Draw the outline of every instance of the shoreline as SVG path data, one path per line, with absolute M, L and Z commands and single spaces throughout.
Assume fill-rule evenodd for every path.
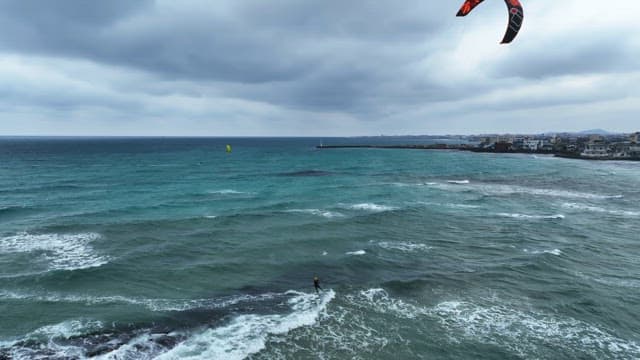
M 555 151 L 536 151 L 520 150 L 498 151 L 487 149 L 477 148 L 464 145 L 435 144 L 423 145 L 378 145 L 372 144 L 368 145 L 362 144 L 357 144 L 355 145 L 317 145 L 316 149 L 361 148 L 397 149 L 437 150 L 447 150 L 468 151 L 482 153 L 511 154 L 526 154 L 549 155 L 556 157 L 583 160 L 610 161 L 640 161 L 640 158 L 595 157 L 588 157 L 578 154 L 554 152 Z

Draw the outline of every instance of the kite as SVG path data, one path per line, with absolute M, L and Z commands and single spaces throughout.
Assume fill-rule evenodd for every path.
M 507 29 L 501 44 L 510 43 L 517 35 L 522 23 L 524 15 L 522 6 L 518 0 L 504 0 L 507 6 L 509 15 L 509 21 Z M 473 10 L 477 6 L 484 0 L 465 0 L 465 1 L 456 16 L 465 16 Z

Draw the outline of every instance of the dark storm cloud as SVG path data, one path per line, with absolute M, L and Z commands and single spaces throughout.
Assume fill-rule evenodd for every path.
M 52 30 L 57 27 L 61 29 L 72 27 L 78 27 L 93 28 L 103 26 L 123 17 L 133 14 L 152 4 L 154 0 L 120 0 L 98 1 L 75 0 L 53 1 L 25 0 L 1 0 L 0 5 L 6 18 L 14 18 L 16 22 L 21 23 L 26 27 L 33 27 Z
M 423 57 L 426 52 L 415 45 L 434 36 L 445 23 L 451 24 L 451 18 L 433 15 L 452 11 L 453 7 L 419 1 L 409 1 L 398 7 L 391 1 L 346 2 L 342 1 L 245 1 L 195 3 L 195 7 L 175 7 L 174 12 L 149 1 L 135 4 L 106 2 L 97 9 L 87 6 L 85 2 L 70 2 L 61 7 L 53 2 L 11 3 L 4 15 L 7 26 L 0 42 L 6 49 L 48 55 L 85 58 L 101 63 L 122 65 L 155 73 L 167 79 L 224 82 L 227 93 L 233 96 L 271 102 L 298 109 L 320 109 L 350 111 L 360 111 L 373 105 L 365 100 L 379 98 L 387 86 L 393 86 L 399 75 L 406 74 L 406 65 Z M 398 99 L 408 99 L 402 94 L 398 94 Z M 423 100 L 430 94 L 419 95 Z
M 127 118 L 133 129 L 137 118 L 181 128 L 180 121 L 194 120 L 195 134 L 206 120 L 218 127 L 217 119 L 240 118 L 253 133 L 272 128 L 306 134 L 305 118 L 321 119 L 357 133 L 377 127 L 422 132 L 426 124 L 457 118 L 458 125 L 473 118 L 488 122 L 494 114 L 508 119 L 509 111 L 532 109 L 541 114 L 548 108 L 578 109 L 587 104 L 638 96 L 638 57 L 640 53 L 636 21 L 630 15 L 638 6 L 627 2 L 618 11 L 601 3 L 570 0 L 559 4 L 546 0 L 527 3 L 527 18 L 522 33 L 512 45 L 497 46 L 506 19 L 502 1 L 487 2 L 472 17 L 455 18 L 459 1 L 329 0 L 322 1 L 288 0 L 186 0 L 182 1 L 146 0 L 58 0 L 54 1 L 0 0 L 0 124 L 14 115 L 9 109 L 18 108 L 21 114 L 59 114 L 60 119 L 81 114 L 107 122 Z M 623 111 L 634 111 L 628 100 Z M 550 110 L 550 118 L 562 115 Z M 611 9 L 606 17 L 601 10 Z
M 443 100 L 450 96 L 462 96 L 460 89 L 452 89 L 412 72 L 411 66 L 429 55 L 433 46 L 450 46 L 438 39 L 439 33 L 456 22 L 455 17 L 441 15 L 453 13 L 458 5 L 440 2 L 406 1 L 399 6 L 395 1 L 368 1 L 348 2 L 335 0 L 317 1 L 284 0 L 259 2 L 251 1 L 185 2 L 118 1 L 97 3 L 77 0 L 64 2 L 3 1 L 2 21 L 5 25 L 0 44 L 5 50 L 63 57 L 88 59 L 99 63 L 123 66 L 150 72 L 167 79 L 223 83 L 224 92 L 231 96 L 269 102 L 297 109 L 361 112 L 370 112 L 389 95 L 395 102 L 408 103 Z
M 330 51 L 351 39 L 367 42 L 412 41 L 435 29 L 441 21 L 428 19 L 421 11 L 439 11 L 443 6 L 417 6 L 408 2 L 404 11 L 388 13 L 389 2 L 367 1 L 358 4 L 340 1 L 309 2 L 299 1 L 287 1 L 251 2 L 247 1 L 198 3 L 190 9 L 189 2 L 174 3 L 175 13 L 152 2 L 118 1 L 93 2 L 92 1 L 3 1 L 3 33 L 0 37 L 0 45 L 7 50 L 26 51 L 42 55 L 77 56 L 100 62 L 130 66 L 170 77 L 254 83 L 293 80 L 301 77 L 326 63 L 324 57 L 339 57 L 340 53 Z M 175 4 L 185 4 L 183 9 Z

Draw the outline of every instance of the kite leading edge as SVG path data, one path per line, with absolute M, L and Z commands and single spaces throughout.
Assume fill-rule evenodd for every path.
M 500 43 L 504 44 L 509 43 L 515 38 L 519 31 L 524 17 L 522 5 L 520 4 L 519 0 L 504 0 L 508 8 L 509 20 L 507 28 L 503 39 Z M 477 6 L 484 0 L 466 0 L 456 15 L 457 16 L 465 16 L 473 10 Z

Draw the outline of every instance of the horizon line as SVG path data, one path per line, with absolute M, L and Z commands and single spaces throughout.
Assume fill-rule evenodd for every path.
M 640 131 L 640 130 L 625 132 L 613 132 L 600 129 L 594 129 L 592 133 L 591 130 L 577 131 L 554 131 L 527 133 L 522 132 L 492 133 L 458 134 L 451 133 L 447 134 L 399 134 L 389 135 L 385 134 L 373 135 L 275 135 L 0 135 L 0 138 L 200 138 L 204 139 L 209 138 L 348 138 L 371 137 L 420 137 L 422 136 L 435 137 L 441 136 L 446 137 L 474 136 L 529 135 L 571 134 L 590 135 L 617 135 L 634 134 Z

